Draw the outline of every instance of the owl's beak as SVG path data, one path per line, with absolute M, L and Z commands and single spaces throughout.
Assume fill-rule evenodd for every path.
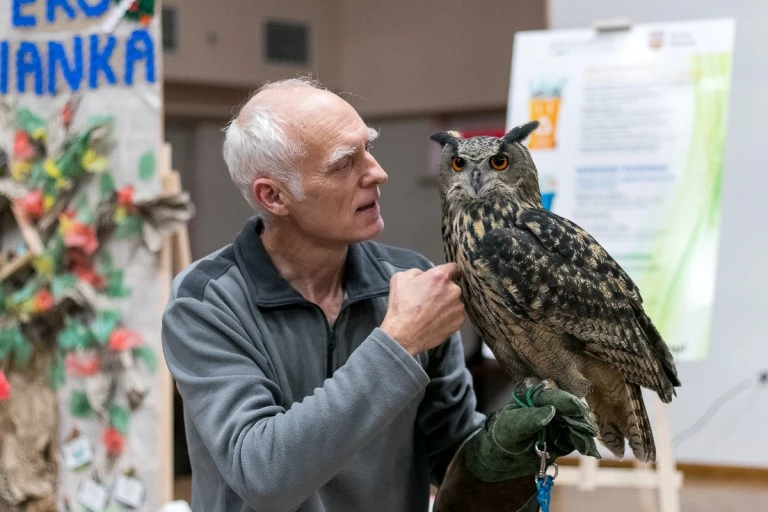
M 482 173 L 478 170 L 474 170 L 471 174 L 470 182 L 475 195 L 478 195 L 481 188 L 483 184 Z

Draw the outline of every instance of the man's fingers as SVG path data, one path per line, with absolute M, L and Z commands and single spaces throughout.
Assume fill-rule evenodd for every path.
M 444 273 L 452 280 L 457 278 L 461 276 L 461 271 L 457 264 L 453 263 L 446 263 L 444 264 L 438 265 L 429 270 L 432 272 Z

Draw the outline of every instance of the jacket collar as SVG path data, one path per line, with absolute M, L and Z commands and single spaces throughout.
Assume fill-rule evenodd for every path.
M 262 242 L 261 237 L 264 227 L 263 219 L 255 215 L 246 224 L 234 241 L 234 250 L 237 264 L 245 278 L 251 294 L 258 306 L 275 306 L 304 303 L 308 303 L 293 286 L 280 276 Z M 389 278 L 379 263 L 365 246 L 368 242 L 354 243 L 349 246 L 344 277 L 345 304 L 387 294 L 389 290 Z

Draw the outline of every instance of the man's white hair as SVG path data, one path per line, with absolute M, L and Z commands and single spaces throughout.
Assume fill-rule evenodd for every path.
M 285 122 L 274 109 L 258 102 L 258 95 L 265 90 L 285 88 L 307 87 L 317 89 L 322 89 L 318 83 L 307 76 L 267 83 L 258 89 L 225 128 L 225 137 L 222 152 L 232 180 L 255 211 L 266 218 L 267 214 L 253 196 L 252 185 L 257 178 L 270 177 L 283 184 L 297 200 L 303 200 L 304 196 L 300 173 L 295 163 L 304 155 L 305 149 L 300 142 L 288 139 L 282 127 Z

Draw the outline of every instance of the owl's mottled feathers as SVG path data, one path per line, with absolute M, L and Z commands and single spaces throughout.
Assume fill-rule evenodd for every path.
M 507 372 L 515 378 L 532 377 L 552 380 L 564 389 L 587 400 L 599 426 L 601 441 L 619 457 L 624 453 L 626 439 L 637 458 L 647 461 L 655 460 L 655 446 L 640 387 L 654 390 L 664 402 L 670 402 L 680 382 L 668 347 L 644 311 L 639 290 L 626 273 L 593 237 L 569 220 L 543 209 L 536 168 L 522 141 L 537 127 L 536 121 L 514 128 L 502 138 L 484 136 L 462 139 L 457 132 L 441 132 L 431 137 L 443 146 L 439 178 L 443 217 L 442 233 L 446 258 L 462 268 L 462 295 L 469 318 Z

